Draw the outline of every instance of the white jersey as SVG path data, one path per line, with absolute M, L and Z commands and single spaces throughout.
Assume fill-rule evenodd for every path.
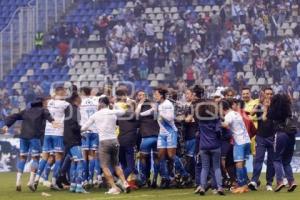
M 115 134 L 117 119 L 118 116 L 121 116 L 125 114 L 125 111 L 120 109 L 121 110 L 111 110 L 107 108 L 104 108 L 94 113 L 82 127 L 82 131 L 86 131 L 90 129 L 93 124 L 95 125 L 97 129 L 97 133 L 99 134 L 99 140 L 102 141 L 106 140 L 117 139 L 117 135 Z
M 244 122 L 241 115 L 239 113 L 232 110 L 225 115 L 225 123 L 229 125 L 230 131 L 232 132 L 235 143 L 239 145 L 250 143 L 250 138 L 248 133 Z
M 165 123 L 170 125 L 171 128 L 175 131 L 177 131 L 174 120 L 175 120 L 175 110 L 174 106 L 169 100 L 165 100 L 163 103 L 159 104 L 158 109 L 158 121 L 160 128 L 160 134 L 169 134 L 170 132 L 164 125 Z
M 57 123 L 58 122 L 61 126 L 58 128 L 54 128 L 52 124 L 47 121 L 46 124 L 45 131 L 45 135 L 62 136 L 63 136 L 64 128 L 65 110 L 70 104 L 64 100 L 62 100 L 52 99 L 48 101 L 47 107 L 51 115 Z
M 80 124 L 81 126 L 88 121 L 88 120 L 92 115 L 98 111 L 99 97 L 83 97 L 82 100 L 80 107 L 80 113 L 81 117 Z M 93 126 L 89 128 L 91 131 L 96 132 L 97 130 L 95 126 Z

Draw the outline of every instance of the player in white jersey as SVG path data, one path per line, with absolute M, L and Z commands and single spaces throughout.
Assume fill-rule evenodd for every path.
M 59 127 L 55 127 L 50 123 L 46 123 L 45 133 L 43 145 L 43 150 L 42 159 L 40 160 L 37 175 L 35 179 L 35 186 L 37 187 L 40 177 L 46 165 L 48 159 L 51 154 L 54 154 L 55 160 L 51 186 L 52 189 L 59 190 L 59 188 L 56 183 L 56 181 L 59 176 L 59 172 L 62 164 L 63 152 L 64 152 L 63 135 L 64 129 L 63 124 L 65 117 L 65 110 L 70 104 L 64 100 L 65 96 L 66 96 L 66 92 L 64 87 L 57 87 L 55 90 L 55 95 L 52 99 L 48 101 L 47 107 L 51 115 L 58 124 L 59 122 Z
M 176 154 L 177 144 L 177 139 L 178 135 L 176 126 L 175 125 L 175 110 L 174 106 L 166 97 L 168 91 L 161 88 L 157 88 L 154 92 L 154 97 L 155 101 L 159 104 L 158 107 L 158 121 L 160 128 L 160 132 L 158 136 L 157 149 L 158 147 L 158 155 L 160 162 L 161 168 L 160 166 L 161 172 L 160 172 L 162 179 L 161 188 L 165 188 L 169 187 L 170 180 L 168 172 L 166 165 L 166 156 L 170 161 L 174 162 L 176 171 L 178 171 L 184 180 L 188 179 L 189 175 L 184 168 L 182 163 L 179 158 Z
M 247 183 L 248 179 L 247 174 L 247 170 L 245 166 L 245 161 L 249 158 L 250 152 L 250 143 L 251 141 L 249 135 L 242 117 L 239 113 L 232 109 L 235 105 L 233 100 L 223 100 L 222 103 L 223 111 L 225 116 L 222 125 L 223 127 L 228 129 L 231 131 L 234 142 L 234 149 L 233 151 L 234 161 L 236 164 L 236 173 L 238 185 L 239 187 L 231 192 L 236 193 L 241 193 L 248 192 L 248 188 Z
M 96 152 L 98 148 L 99 144 L 99 137 L 97 129 L 93 124 L 85 134 L 85 136 L 82 140 L 82 145 L 84 160 L 84 186 L 87 186 L 87 184 L 91 186 L 93 183 L 93 177 L 94 173 L 95 165 L 98 160 L 96 157 Z M 95 97 L 91 96 L 91 88 L 88 87 L 84 87 L 80 89 L 80 93 L 82 100 L 80 107 L 81 120 L 80 123 L 81 126 L 88 121 L 88 120 L 94 113 L 98 111 L 98 105 L 99 97 Z

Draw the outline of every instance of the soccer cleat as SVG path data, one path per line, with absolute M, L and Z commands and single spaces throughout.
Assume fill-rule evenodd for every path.
M 123 191 L 126 193 L 130 193 L 131 189 L 129 184 L 127 183 L 129 182 L 125 182 L 123 185 Z
M 107 191 L 109 192 L 105 192 L 105 194 L 112 195 L 116 195 L 120 194 L 120 192 L 119 188 L 112 188 Z
M 194 194 L 199 194 L 201 189 L 202 189 L 201 186 L 199 186 L 195 189 Z
M 212 189 L 212 194 L 214 195 L 218 194 L 218 190 L 216 189 Z
M 169 188 L 170 184 L 170 180 L 165 178 L 162 178 L 161 181 L 160 188 L 165 189 Z
M 51 184 L 52 185 L 50 181 L 46 180 L 48 181 L 43 181 L 43 186 L 50 188 L 51 188 Z
M 78 193 L 87 194 L 90 192 L 88 192 L 81 186 L 77 186 L 75 192 Z
M 217 195 L 218 194 L 221 196 L 225 196 L 225 194 L 224 189 L 218 189 L 217 191 Z
M 50 189 L 58 191 L 62 191 L 61 190 L 57 184 L 51 184 Z
M 69 191 L 72 192 L 76 192 L 76 184 L 71 184 Z
M 37 188 L 36 189 L 35 184 L 32 184 L 28 183 L 27 185 L 29 189 L 33 192 L 35 192 Z
M 151 184 L 151 188 L 155 189 L 156 187 L 157 189 L 157 180 L 155 179 L 153 179 Z M 149 181 L 150 181 L 150 180 L 149 179 Z
M 21 192 L 22 191 L 21 186 L 16 186 L 16 191 Z
M 252 181 L 248 184 L 248 188 L 253 191 L 257 191 L 257 183 L 253 181 Z
M 267 191 L 273 191 L 273 189 L 271 185 L 267 185 L 266 188 Z
M 200 196 L 204 196 L 205 194 L 205 190 L 201 187 L 200 191 L 199 192 Z
M 89 185 L 87 180 L 85 180 L 82 185 L 82 186 L 84 189 L 88 189 Z
M 292 192 L 297 188 L 297 184 L 295 183 L 293 183 L 289 185 L 288 192 Z
M 192 180 L 191 180 L 190 176 L 184 176 L 183 178 L 182 176 L 181 186 L 188 186 L 192 184 Z
M 282 182 L 283 183 L 278 183 L 274 191 L 275 192 L 280 192 L 285 186 L 286 185 Z

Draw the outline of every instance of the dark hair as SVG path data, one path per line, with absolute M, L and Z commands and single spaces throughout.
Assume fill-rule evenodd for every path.
M 232 108 L 233 101 L 231 100 L 222 100 L 220 103 L 221 107 L 222 105 L 223 110 L 227 111 L 228 110 Z
M 245 105 L 245 102 L 240 99 L 232 99 L 232 103 L 233 102 L 231 105 L 232 108 L 232 104 L 234 103 L 238 105 L 240 109 L 244 109 Z
M 246 86 L 242 88 L 242 92 L 243 90 L 247 90 L 251 91 L 250 87 Z
M 268 114 L 268 118 L 272 119 L 270 120 L 285 121 L 289 116 L 290 118 L 292 114 L 291 109 L 291 102 L 289 96 L 286 94 L 277 94 L 272 98 Z
M 99 98 L 99 104 L 105 104 L 107 107 L 110 103 L 110 102 L 109 98 L 105 96 L 106 97 L 103 97 Z
M 62 86 L 58 86 L 55 88 L 55 92 L 63 91 L 65 88 Z
M 127 95 L 127 91 L 124 89 L 117 89 L 116 94 L 116 96 L 126 96 Z
M 91 90 L 93 90 L 89 87 L 82 87 L 81 89 L 80 87 L 80 92 L 83 92 L 86 96 L 90 96 L 91 94 Z
M 198 85 L 195 85 L 191 90 L 194 94 L 195 92 L 195 94 L 197 98 L 202 99 L 204 95 L 204 88 Z
M 76 93 L 74 93 L 70 96 L 71 97 L 67 99 L 68 102 L 72 104 L 79 98 L 81 97 Z
M 228 93 L 232 92 L 235 96 L 235 90 L 232 88 L 228 88 L 223 92 L 224 96 L 228 95 Z
M 161 88 L 155 88 L 154 91 L 157 91 L 161 96 L 162 94 L 163 99 L 166 99 L 168 92 L 168 90 L 164 88 L 160 87 Z
M 265 90 L 269 90 L 273 91 L 273 89 L 269 86 L 263 88 L 263 92 L 267 91 Z

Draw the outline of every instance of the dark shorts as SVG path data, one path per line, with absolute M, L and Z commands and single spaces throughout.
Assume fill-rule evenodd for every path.
M 221 146 L 221 157 L 225 159 L 226 158 L 230 156 L 232 153 L 233 155 L 233 145 L 229 142 L 231 141 L 222 141 Z
M 115 167 L 119 165 L 119 147 L 120 147 L 119 143 L 117 139 L 112 139 L 114 140 L 108 140 L 100 141 L 99 153 L 99 157 L 101 164 L 102 167 Z

